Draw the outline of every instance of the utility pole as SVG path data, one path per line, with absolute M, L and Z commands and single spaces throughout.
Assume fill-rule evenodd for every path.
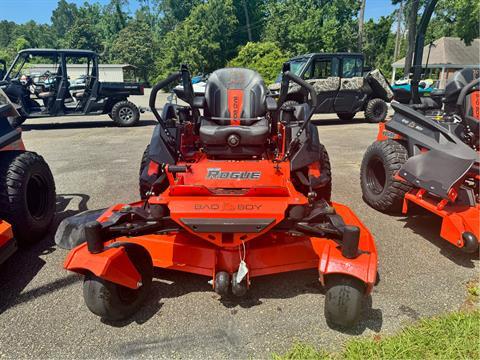
M 252 36 L 250 24 L 250 22 L 246 0 L 242 0 L 243 7 L 246 21 L 247 31 L 249 43 L 253 41 Z
M 366 0 L 361 0 L 361 4 L 360 8 L 359 17 L 358 29 L 359 33 L 358 38 L 358 51 L 362 51 L 363 41 L 363 35 L 364 19 L 364 15 L 366 3 Z
M 396 36 L 394 54 L 394 60 L 395 62 L 398 58 L 400 50 L 401 32 L 401 26 L 403 10 L 403 1 L 400 1 L 400 7 L 397 11 L 397 25 Z

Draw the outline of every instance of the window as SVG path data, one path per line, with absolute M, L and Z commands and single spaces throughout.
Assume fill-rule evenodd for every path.
M 313 72 L 308 70 L 305 74 L 305 79 L 323 79 L 334 76 L 338 76 L 338 65 L 339 63 L 338 58 L 333 57 L 333 58 L 324 59 L 320 58 L 313 60 Z
M 347 57 L 343 59 L 343 62 L 342 77 L 345 78 L 362 77 L 363 71 L 363 62 L 361 58 L 357 57 Z

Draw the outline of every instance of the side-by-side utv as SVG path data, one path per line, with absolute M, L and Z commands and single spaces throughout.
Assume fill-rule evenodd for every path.
M 279 101 L 273 99 L 259 74 L 251 70 L 239 68 L 220 69 L 210 74 L 204 96 L 194 96 L 189 72 L 184 66 L 181 71 L 156 85 L 152 90 L 150 106 L 159 123 L 156 127 L 142 166 L 140 182 L 142 200 L 129 204 L 118 204 L 96 213 L 91 212 L 64 220 L 57 231 L 56 243 L 65 248 L 73 248 L 64 263 L 66 269 L 85 275 L 83 294 L 87 307 L 100 317 L 112 320 L 124 319 L 134 313 L 149 294 L 154 266 L 203 275 L 220 296 L 244 296 L 256 277 L 304 269 L 316 269 L 321 283 L 326 287 L 325 314 L 328 324 L 348 328 L 359 319 L 363 298 L 372 291 L 377 277 L 377 253 L 373 238 L 367 228 L 347 206 L 331 201 L 331 177 L 328 153 L 319 140 L 317 129 L 310 121 L 317 103 L 313 86 L 285 69 Z M 187 106 L 166 105 L 161 116 L 155 108 L 156 93 L 182 79 Z M 283 107 L 291 80 L 312 95 L 312 102 Z
M 21 116 L 16 119 L 14 125 L 18 126 L 28 118 L 82 115 L 95 115 L 108 114 L 118 126 L 132 126 L 138 123 L 140 116 L 140 112 L 137 106 L 127 99 L 132 95 L 144 95 L 143 85 L 139 83 L 105 82 L 101 81 L 99 70 L 99 56 L 95 52 L 86 50 L 52 49 L 27 49 L 19 52 L 10 67 L 0 79 L 0 86 L 16 106 Z M 85 70 L 81 87 L 74 85 L 69 75 L 69 64 L 85 64 Z M 48 70 L 41 74 L 34 75 L 29 72 L 28 67 L 31 62 L 44 62 Z
M 387 103 L 393 99 L 394 93 L 389 83 L 380 70 L 376 69 L 372 71 L 368 70 L 364 67 L 364 55 L 360 53 L 314 53 L 296 56 L 288 61 L 293 73 L 303 79 L 314 87 L 317 101 L 316 113 L 336 113 L 340 120 L 351 121 L 357 112 L 364 111 L 366 120 L 375 124 L 386 119 L 388 108 Z M 303 103 L 309 95 L 302 87 L 292 83 L 288 91 L 287 100 L 290 104 Z M 280 82 L 268 86 L 273 95 L 279 95 Z

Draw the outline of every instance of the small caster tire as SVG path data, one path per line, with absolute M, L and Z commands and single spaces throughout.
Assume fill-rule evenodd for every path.
M 111 321 L 120 321 L 128 318 L 136 312 L 145 300 L 150 290 L 153 277 L 153 267 L 152 260 L 149 254 L 143 247 L 133 244 L 129 244 L 125 248 L 130 259 L 142 277 L 142 285 L 137 289 L 131 289 L 98 277 L 92 273 L 88 273 L 84 278 L 83 289 L 84 300 L 89 310 L 103 319 Z
M 478 252 L 479 248 L 479 243 L 477 237 L 472 233 L 467 231 L 462 233 L 462 237 L 464 244 L 462 248 L 460 249 L 466 253 L 473 253 Z
M 238 297 L 242 297 L 246 294 L 248 289 L 247 283 L 247 279 L 245 276 L 244 278 L 239 284 L 237 281 L 237 272 L 233 273 L 231 282 L 233 295 L 237 296 Z
M 333 328 L 351 328 L 357 323 L 360 317 L 363 299 L 365 292 L 365 284 L 359 280 L 352 277 L 344 276 L 331 276 L 327 281 L 325 303 L 325 317 L 328 325 Z
M 215 278 L 215 289 L 214 289 L 216 293 L 222 296 L 224 296 L 228 295 L 230 286 L 230 276 L 227 272 L 223 271 L 221 271 L 216 273 Z

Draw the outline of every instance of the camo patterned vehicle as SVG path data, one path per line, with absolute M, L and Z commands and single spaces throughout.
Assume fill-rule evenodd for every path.
M 295 57 L 289 60 L 291 71 L 313 85 L 317 93 L 318 106 L 316 110 L 317 113 L 336 113 L 341 120 L 352 120 L 357 112 L 364 111 L 366 119 L 370 122 L 376 123 L 384 120 L 388 110 L 387 102 L 391 101 L 394 95 L 390 85 L 379 69 L 365 72 L 363 53 L 314 53 Z M 306 95 L 305 91 L 295 84 L 290 84 L 288 98 L 289 104 L 301 103 Z M 280 88 L 280 82 L 268 86 L 273 95 L 278 95 Z

